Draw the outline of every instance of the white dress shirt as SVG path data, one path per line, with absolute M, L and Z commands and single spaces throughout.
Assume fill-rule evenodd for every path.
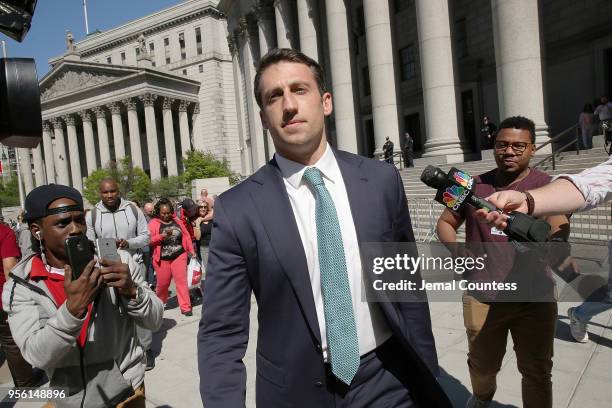
M 345 185 L 335 157 L 331 148 L 327 145 L 325 152 L 318 162 L 312 166 L 306 166 L 283 157 L 276 152 L 275 157 L 282 174 L 305 253 L 320 331 L 324 358 L 327 362 L 327 349 L 326 328 L 321 284 L 315 212 L 315 192 L 301 179 L 306 167 L 316 167 L 321 171 L 325 186 L 333 199 L 339 221 L 343 243 L 359 346 L 359 351 L 362 356 L 376 348 L 392 335 L 379 306 L 362 301 L 362 267 L 356 231 Z

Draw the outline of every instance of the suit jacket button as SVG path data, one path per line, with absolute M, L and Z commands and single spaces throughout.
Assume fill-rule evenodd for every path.
M 315 386 L 319 388 L 323 387 L 323 382 L 321 381 L 316 381 L 315 384 Z
M 322 352 L 322 348 L 321 344 L 317 344 L 316 347 L 317 351 L 320 353 Z

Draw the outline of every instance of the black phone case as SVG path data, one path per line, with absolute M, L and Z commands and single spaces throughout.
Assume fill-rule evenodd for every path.
M 89 241 L 85 235 L 70 237 L 65 240 L 65 248 L 69 263 L 72 269 L 72 279 L 78 279 L 87 264 L 95 257 Z

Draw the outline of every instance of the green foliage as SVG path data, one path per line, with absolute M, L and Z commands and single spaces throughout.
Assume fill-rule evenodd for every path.
M 19 192 L 18 181 L 17 177 L 12 177 L 5 182 L 0 179 L 0 207 L 20 206 L 19 197 Z
M 171 176 L 166 178 L 162 178 L 158 180 L 153 181 L 151 188 L 152 193 L 157 197 L 171 197 L 177 198 L 183 195 L 184 191 L 184 188 L 181 176 Z
M 226 159 L 221 160 L 217 159 L 212 153 L 199 151 L 200 150 L 192 150 L 187 153 L 187 157 L 183 159 L 184 171 L 182 178 L 186 185 L 190 185 L 192 180 L 197 179 L 219 177 L 229 177 L 230 184 L 236 184 L 239 180 L 239 175 L 231 171 L 228 163 Z
M 113 177 L 119 184 L 122 197 L 128 200 L 135 200 L 141 202 L 145 201 L 150 198 L 151 186 L 151 182 L 148 176 L 142 169 L 133 166 L 130 157 L 128 155 L 118 163 L 114 162 L 110 162 L 108 166 L 102 169 L 95 170 L 91 175 L 84 180 L 83 194 L 89 202 L 93 204 L 99 201 L 99 183 L 106 177 Z

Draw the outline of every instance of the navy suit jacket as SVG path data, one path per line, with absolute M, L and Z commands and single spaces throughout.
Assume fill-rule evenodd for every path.
M 320 333 L 305 254 L 281 173 L 273 159 L 249 178 L 220 196 L 215 202 L 215 213 L 206 280 L 204 286 L 202 316 L 198 336 L 198 356 L 201 396 L 206 408 L 245 407 L 246 372 L 243 360 L 248 342 L 251 293 L 255 295 L 258 306 L 258 333 L 256 359 L 256 400 L 259 407 L 333 407 L 333 397 L 325 390 L 326 372 L 322 355 Z M 345 183 L 359 242 L 414 241 L 404 189 L 398 172 L 393 166 L 341 151 L 333 150 Z M 427 302 L 387 303 L 379 304 L 395 337 L 399 340 L 413 365 L 411 369 L 410 390 L 418 404 L 428 408 L 451 406 L 435 377 L 439 370 Z

